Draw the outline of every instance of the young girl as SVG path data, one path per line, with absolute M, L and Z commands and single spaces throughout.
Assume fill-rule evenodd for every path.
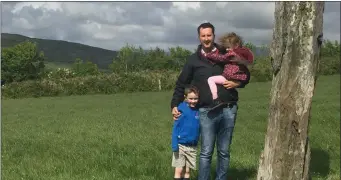
M 185 101 L 179 104 L 178 109 L 181 113 L 180 117 L 176 120 L 174 122 L 172 136 L 172 151 L 173 149 L 172 165 L 175 169 L 174 180 L 189 180 L 190 176 L 190 169 L 195 169 L 196 165 L 197 145 L 199 137 L 199 113 L 196 107 L 198 101 L 199 91 L 194 87 L 192 86 L 185 89 Z M 181 175 L 185 169 L 184 176 Z
M 240 37 L 236 33 L 232 32 L 225 35 L 220 38 L 220 42 L 223 47 L 226 48 L 227 52 L 226 54 L 212 53 L 207 54 L 206 57 L 211 60 L 215 62 L 226 62 L 222 75 L 217 76 L 213 76 L 208 79 L 208 83 L 212 94 L 213 102 L 213 109 L 217 107 L 221 104 L 220 100 L 218 98 L 217 88 L 216 84 L 223 84 L 227 80 L 246 80 L 248 75 L 244 72 L 248 70 L 247 69 L 246 65 L 253 63 L 254 57 L 252 51 L 247 48 L 242 46 L 242 41 Z M 237 57 L 242 59 L 247 60 L 245 64 L 238 64 L 230 61 Z

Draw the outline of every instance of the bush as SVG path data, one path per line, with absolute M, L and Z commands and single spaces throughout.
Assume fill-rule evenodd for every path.
M 252 64 L 249 68 L 251 75 L 250 83 L 251 82 L 262 82 L 271 81 L 272 79 L 272 74 L 271 67 L 270 58 L 263 57 L 263 58 L 256 57 L 253 66 Z
M 323 57 L 325 58 L 321 58 L 319 65 L 318 72 L 319 75 L 328 75 L 339 74 L 340 72 L 340 57 Z
M 271 81 L 272 79 L 272 69 L 271 65 L 270 58 L 265 57 L 261 58 L 257 57 L 255 59 L 255 63 L 249 67 L 251 75 L 251 79 L 250 82 L 264 82 Z M 322 57 L 319 62 L 318 75 L 328 75 L 339 74 L 340 72 L 340 57 Z
M 43 52 L 38 52 L 37 45 L 34 43 L 27 41 L 18 44 L 13 47 L 2 48 L 1 57 L 1 79 L 6 81 L 7 83 L 14 82 L 20 82 L 22 81 L 39 79 L 44 75 L 45 71 L 44 72 L 45 64 L 44 65 L 45 58 Z
M 20 83 L 15 82 L 2 87 L 2 97 L 11 98 L 39 97 L 50 96 L 81 95 L 88 94 L 111 94 L 121 92 L 151 91 L 159 91 L 159 79 L 161 83 L 162 90 L 169 90 L 174 87 L 177 76 L 178 73 L 170 71 L 158 72 L 149 72 L 145 71 L 145 72 L 126 74 L 104 74 L 95 76 L 91 76 L 67 78 L 57 78 L 45 79 L 37 81 L 27 81 Z
M 65 68 L 59 68 L 55 70 L 53 70 L 47 73 L 45 78 L 48 79 L 64 79 L 73 78 L 77 76 L 77 74 L 73 71 L 71 69 Z
M 80 95 L 89 94 L 107 94 L 144 91 L 159 91 L 159 80 L 162 90 L 172 90 L 179 74 L 179 71 L 151 71 L 147 70 L 143 71 L 129 73 L 127 74 L 123 72 L 119 73 L 105 74 L 82 76 L 77 76 L 72 70 L 64 68 L 51 72 L 42 80 L 35 80 L 20 82 L 13 82 L 2 87 L 2 98 L 19 98 L 32 97 L 55 96 Z M 249 67 L 251 74 L 251 82 L 260 82 L 271 81 L 272 77 L 270 58 L 256 58 L 255 63 Z M 318 74 L 323 75 L 330 75 L 340 73 L 340 59 L 331 57 L 321 58 L 320 62 Z
M 174 48 L 171 55 L 178 61 L 175 66 L 173 61 L 165 62 L 159 59 L 154 60 L 150 65 L 161 63 L 162 67 L 157 66 L 148 68 L 148 64 L 143 67 L 138 63 L 139 68 L 131 65 L 127 69 L 124 63 L 118 63 L 114 66 L 115 72 L 111 74 L 106 74 L 99 72 L 97 66 L 91 63 L 84 63 L 78 58 L 71 69 L 63 68 L 59 68 L 45 74 L 44 78 L 20 82 L 15 82 L 7 84 L 2 88 L 2 98 L 18 98 L 31 97 L 54 96 L 93 94 L 111 94 L 121 92 L 154 91 L 159 91 L 159 80 L 162 90 L 173 90 L 174 86 L 180 71 L 178 67 L 182 67 L 186 56 L 188 56 L 189 52 L 178 50 L 176 52 L 181 54 L 176 54 Z M 270 58 L 263 56 L 255 58 L 255 63 L 249 67 L 251 74 L 251 82 L 264 82 L 272 80 L 272 72 Z M 338 52 L 330 51 L 326 51 L 320 60 L 318 75 L 330 75 L 340 73 L 340 58 L 336 56 Z M 156 54 L 161 54 L 165 52 L 154 51 L 146 58 L 150 60 Z M 175 69 L 173 70 L 161 70 L 163 69 Z M 128 74 L 124 73 L 128 70 Z M 146 57 L 141 56 L 142 59 Z

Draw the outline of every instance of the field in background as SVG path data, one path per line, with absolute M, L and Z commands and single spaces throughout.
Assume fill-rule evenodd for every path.
M 10 180 L 26 179 L 63 180 L 92 180 L 96 179 L 121 180 L 149 180 L 172 179 L 173 171 L 171 164 L 171 130 L 172 122 L 170 114 L 170 100 L 172 92 L 144 93 L 61 97 L 45 98 L 11 99 L 2 101 L 1 119 L 2 123 L 2 146 L 1 175 L 3 179 Z M 329 180 L 340 180 L 340 75 L 334 76 L 323 76 L 319 78 L 314 96 L 310 128 L 310 135 L 312 151 L 311 171 L 314 179 Z M 229 179 L 255 179 L 258 163 L 258 159 L 263 146 L 267 123 L 269 92 L 271 83 L 252 83 L 245 89 L 241 89 L 238 117 L 235 129 L 231 153 L 231 163 Z M 212 162 L 215 166 L 216 152 Z M 198 173 L 194 172 L 194 179 Z

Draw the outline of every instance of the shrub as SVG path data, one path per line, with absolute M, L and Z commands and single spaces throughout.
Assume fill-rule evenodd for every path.
M 161 83 L 162 90 L 168 90 L 173 88 L 177 77 L 177 73 L 169 71 L 162 72 L 149 72 L 142 72 L 127 74 L 104 74 L 95 76 L 91 76 L 67 78 L 53 78 L 34 81 L 27 81 L 20 83 L 12 83 L 2 88 L 2 97 L 11 98 L 39 97 L 48 96 L 82 95 L 87 94 L 111 94 L 121 92 L 151 91 L 159 91 L 159 79 Z
M 28 41 L 26 41 L 11 47 L 2 48 L 1 57 L 1 79 L 7 82 L 19 82 L 29 80 L 40 79 L 42 75 L 43 77 L 45 65 L 44 63 L 45 59 L 43 52 L 38 52 L 36 44 Z
M 272 74 L 271 67 L 270 58 L 262 58 L 256 57 L 253 66 L 252 64 L 249 68 L 251 75 L 250 83 L 251 82 L 263 82 L 270 81 L 272 78 Z
M 65 68 L 59 68 L 55 70 L 53 70 L 47 73 L 46 78 L 49 79 L 63 79 L 72 78 L 76 77 L 77 74 L 73 71 L 71 69 Z
M 2 98 L 18 98 L 31 97 L 54 96 L 79 95 L 90 94 L 110 94 L 122 92 L 153 91 L 159 91 L 159 80 L 162 90 L 173 90 L 176 81 L 180 71 L 154 70 L 145 70 L 136 72 L 132 72 L 127 74 L 123 71 L 117 73 L 79 76 L 72 70 L 64 68 L 48 73 L 44 79 L 38 80 L 33 80 L 21 82 L 15 82 L 7 84 L 2 88 Z M 249 67 L 251 74 L 251 82 L 260 82 L 271 81 L 272 77 L 272 73 L 270 59 L 265 57 L 257 57 L 254 64 Z M 320 62 L 318 74 L 323 75 L 329 75 L 337 73 L 340 73 L 340 59 L 333 57 L 323 57 Z
M 325 58 L 321 58 L 319 65 L 318 72 L 318 74 L 323 75 L 331 75 L 340 73 L 340 57 L 323 57 Z

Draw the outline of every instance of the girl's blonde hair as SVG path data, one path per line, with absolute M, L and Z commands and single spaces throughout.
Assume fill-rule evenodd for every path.
M 220 37 L 219 39 L 219 43 L 225 48 L 229 48 L 238 46 L 242 46 L 243 43 L 242 38 L 235 33 L 233 32 L 229 33 L 227 33 Z

